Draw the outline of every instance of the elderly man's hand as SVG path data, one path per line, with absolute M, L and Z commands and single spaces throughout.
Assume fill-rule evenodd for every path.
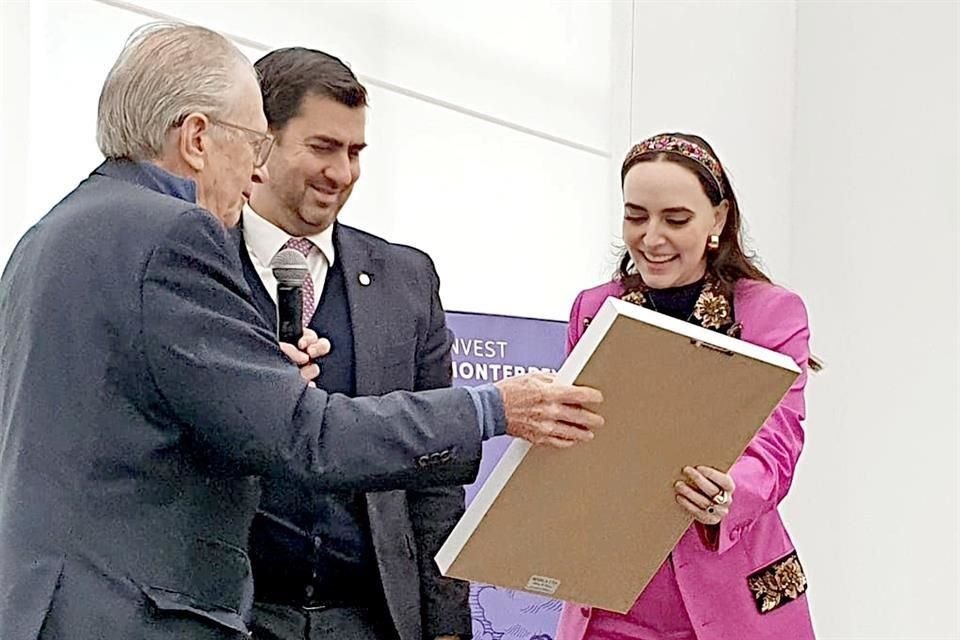
M 304 329 L 303 335 L 296 346 L 281 341 L 280 347 L 284 354 L 289 358 L 291 362 L 298 366 L 302 377 L 309 382 L 310 386 L 315 386 L 314 380 L 320 373 L 319 365 L 312 361 L 325 356 L 330 352 L 331 344 L 326 338 L 319 338 L 312 329 Z
M 507 433 L 535 444 L 544 444 L 560 448 L 566 448 L 578 443 L 593 440 L 593 430 L 602 426 L 605 420 L 594 409 L 604 399 L 597 389 L 555 383 L 552 374 L 535 373 L 505 379 L 496 384 L 502 396 L 507 422 Z

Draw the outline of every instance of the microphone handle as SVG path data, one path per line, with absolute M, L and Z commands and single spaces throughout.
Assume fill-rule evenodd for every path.
M 278 329 L 278 337 L 279 341 L 296 345 L 303 334 L 302 321 L 303 314 L 302 287 L 278 284 L 277 289 Z

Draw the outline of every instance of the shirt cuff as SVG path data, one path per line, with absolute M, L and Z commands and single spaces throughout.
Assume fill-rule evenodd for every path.
M 478 416 L 478 422 L 480 426 L 482 439 L 487 440 L 496 436 L 505 435 L 507 431 L 506 426 L 506 418 L 501 394 L 494 384 L 488 383 L 473 387 L 464 387 L 473 400 Z

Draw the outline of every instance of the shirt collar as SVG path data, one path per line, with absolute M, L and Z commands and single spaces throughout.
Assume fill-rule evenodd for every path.
M 195 181 L 191 179 L 175 175 L 150 162 L 136 162 L 142 176 L 141 185 L 163 194 L 178 198 L 193 203 L 197 204 L 197 187 Z
M 243 221 L 243 232 L 244 238 L 251 251 L 263 265 L 269 265 L 275 256 L 284 246 L 292 236 L 287 233 L 255 212 L 249 204 L 244 208 Z M 328 266 L 334 265 L 335 253 L 333 238 L 333 224 L 320 232 L 306 237 L 319 249 L 326 259 Z

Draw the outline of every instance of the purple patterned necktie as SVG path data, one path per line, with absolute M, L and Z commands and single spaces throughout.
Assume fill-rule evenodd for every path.
M 315 310 L 315 286 L 309 269 L 302 287 L 303 308 L 302 321 L 303 326 L 307 327 L 311 320 Z M 304 238 L 290 238 L 285 245 L 286 248 L 291 248 L 301 253 L 305 258 L 309 258 L 310 253 L 315 249 L 315 245 L 308 239 Z

